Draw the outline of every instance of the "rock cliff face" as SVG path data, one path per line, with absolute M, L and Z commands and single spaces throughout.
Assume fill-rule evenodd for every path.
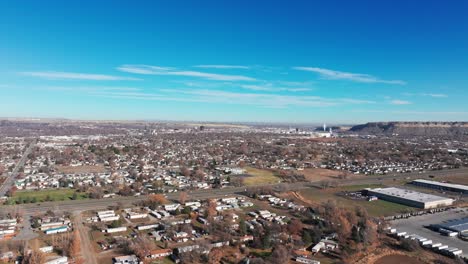
M 369 123 L 352 127 L 350 131 L 355 133 L 376 135 L 381 134 L 391 135 L 392 134 L 396 134 L 404 136 L 450 136 L 455 137 L 464 136 L 468 136 L 468 122 L 372 122 L 374 123 Z

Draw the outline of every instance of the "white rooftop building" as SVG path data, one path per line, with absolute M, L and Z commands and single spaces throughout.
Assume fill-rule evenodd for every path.
M 410 190 L 392 187 L 387 188 L 367 189 L 369 195 L 375 196 L 381 199 L 414 207 L 426 209 L 431 208 L 435 208 L 441 206 L 449 206 L 453 204 L 454 200 L 450 198 L 443 197 L 430 194 L 423 193 Z
M 412 184 L 428 188 L 443 190 L 454 192 L 462 193 L 464 194 L 468 194 L 468 186 L 459 184 L 455 184 L 439 182 L 435 181 L 425 180 L 423 179 L 413 180 Z

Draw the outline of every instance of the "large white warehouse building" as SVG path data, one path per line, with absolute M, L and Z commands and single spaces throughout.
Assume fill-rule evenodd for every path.
M 423 187 L 435 189 L 448 191 L 461 193 L 466 194 L 468 194 L 468 186 L 459 184 L 444 183 L 442 182 L 433 181 L 421 179 L 413 180 L 412 184 Z
M 449 206 L 453 204 L 454 200 L 450 198 L 443 197 L 414 191 L 400 188 L 391 187 L 385 188 L 367 189 L 369 195 L 378 197 L 380 199 L 388 201 L 402 204 L 414 207 L 426 209 L 431 208 L 435 208 L 441 206 Z

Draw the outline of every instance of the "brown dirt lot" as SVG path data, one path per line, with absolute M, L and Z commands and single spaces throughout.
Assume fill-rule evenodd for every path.
M 70 174 L 77 173 L 101 173 L 105 172 L 105 167 L 102 165 L 90 166 L 92 165 L 85 165 L 81 166 L 56 166 L 57 171 L 60 173 Z
M 454 261 L 452 259 L 421 248 L 417 250 L 410 252 L 404 251 L 400 249 L 398 245 L 400 243 L 394 239 L 382 234 L 379 240 L 382 244 L 374 248 L 367 248 L 359 255 L 355 261 L 356 264 L 382 264 L 405 263 L 418 264 L 441 263 L 451 263 Z
M 338 179 L 343 175 L 349 179 L 350 178 L 355 178 L 362 177 L 362 175 L 356 175 L 348 173 L 349 172 L 339 171 L 326 169 L 316 168 L 312 168 L 310 169 L 305 169 L 302 171 L 298 171 L 298 173 L 303 174 L 307 181 L 313 181 L 330 180 L 334 180 Z
M 359 263 L 384 264 L 405 263 L 418 264 L 441 263 L 454 263 L 453 259 L 440 255 L 423 250 L 419 250 L 415 252 L 408 252 L 396 251 L 387 249 L 379 254 L 373 254 L 361 260 Z
M 443 178 L 443 181 L 455 184 L 459 184 L 468 185 L 468 174 L 466 175 L 452 176 L 448 176 Z M 437 179 L 437 177 L 433 179 L 430 180 L 438 181 L 442 181 L 441 179 Z
M 415 258 L 404 255 L 401 255 L 395 254 L 393 255 L 388 255 L 380 258 L 373 263 L 376 264 L 385 264 L 404 263 L 420 264 L 424 264 L 424 263 Z

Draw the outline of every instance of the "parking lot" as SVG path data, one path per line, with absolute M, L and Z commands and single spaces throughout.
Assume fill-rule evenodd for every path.
M 389 222 L 393 228 L 396 228 L 399 232 L 403 231 L 410 235 L 415 234 L 423 237 L 433 241 L 433 243 L 441 243 L 450 247 L 454 247 L 463 250 L 463 256 L 468 256 L 468 242 L 462 240 L 457 237 L 452 237 L 444 236 L 436 232 L 424 227 L 433 224 L 438 224 L 448 220 L 457 219 L 468 217 L 468 209 L 461 209 L 457 209 L 453 209 L 443 212 L 433 214 L 429 214 L 411 217 L 406 219 L 400 219 Z

